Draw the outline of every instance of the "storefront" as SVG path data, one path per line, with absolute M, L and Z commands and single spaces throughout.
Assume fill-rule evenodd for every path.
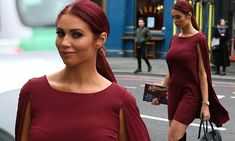
M 106 45 L 107 51 L 108 56 L 134 56 L 134 44 L 135 30 L 137 26 L 137 21 L 139 17 L 144 17 L 146 21 L 146 26 L 150 28 L 152 34 L 152 38 L 151 40 L 154 44 L 154 52 L 155 56 L 152 58 L 160 58 L 164 57 L 167 50 L 168 50 L 169 40 L 173 34 L 172 27 L 173 26 L 171 17 L 170 10 L 175 0 L 168 0 L 165 4 L 163 0 L 128 0 L 110 1 L 106 0 L 106 13 L 109 19 L 111 27 L 111 35 Z
M 165 58 L 166 53 L 169 47 L 169 43 L 171 38 L 177 31 L 176 27 L 173 25 L 171 13 L 171 8 L 177 0 L 120 0 L 116 1 L 112 0 L 94 0 L 95 2 L 100 4 L 103 8 L 107 15 L 110 23 L 111 28 L 111 32 L 110 37 L 106 44 L 107 52 L 108 56 L 126 56 L 130 57 L 135 55 L 134 50 L 134 44 L 135 30 L 137 26 L 137 21 L 139 17 L 144 17 L 146 21 L 146 26 L 150 28 L 152 34 L 152 38 L 151 40 L 154 44 L 154 56 L 151 58 Z M 220 9 L 231 9 L 225 7 L 229 5 L 223 1 L 219 0 L 209 1 L 211 0 L 188 0 L 193 5 L 195 12 L 197 22 L 201 31 L 207 36 L 208 40 L 209 47 L 210 47 L 211 31 L 213 25 L 216 25 L 217 20 L 225 15 L 230 15 L 231 12 L 226 14 L 226 11 Z M 232 26 L 232 19 L 228 17 L 230 25 Z
M 106 13 L 109 19 L 111 27 L 111 35 L 109 40 L 106 45 L 107 51 L 108 56 L 134 56 L 135 54 L 134 40 L 135 34 L 135 30 L 137 26 L 137 21 L 139 17 L 144 17 L 146 22 L 146 26 L 151 29 L 152 37 L 150 47 L 152 46 L 149 51 L 153 53 L 152 58 L 165 58 L 166 53 L 169 47 L 169 43 L 172 36 L 174 34 L 177 32 L 176 27 L 173 25 L 171 13 L 171 9 L 176 0 L 128 0 L 110 1 L 106 0 Z M 208 2 L 196 1 L 189 0 L 195 8 L 195 12 L 200 29 L 210 38 L 211 32 L 212 21 L 213 17 L 212 14 L 213 4 Z

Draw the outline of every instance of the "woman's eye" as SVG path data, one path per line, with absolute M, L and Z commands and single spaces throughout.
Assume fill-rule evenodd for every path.
M 79 32 L 73 32 L 72 35 L 73 38 L 78 38 L 82 36 L 83 34 Z
M 64 32 L 60 31 L 56 31 L 56 34 L 60 37 L 62 37 L 66 34 Z
M 177 16 L 174 18 L 179 19 L 181 18 L 181 16 Z

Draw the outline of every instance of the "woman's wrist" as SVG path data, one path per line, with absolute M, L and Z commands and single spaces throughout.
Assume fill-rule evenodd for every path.
M 210 104 L 208 100 L 204 100 L 206 101 L 202 101 L 202 105 L 209 106 Z

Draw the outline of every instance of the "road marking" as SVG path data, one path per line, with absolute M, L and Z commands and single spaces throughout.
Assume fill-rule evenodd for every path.
M 142 118 L 144 118 L 156 120 L 168 122 L 168 119 L 157 117 L 145 115 L 141 115 Z
M 140 87 L 145 87 L 145 84 L 141 84 L 143 85 L 140 85 Z
M 231 96 L 231 98 L 235 98 L 235 96 Z
M 235 92 L 233 92 L 231 93 L 235 95 Z
M 226 96 L 222 95 L 217 95 L 218 99 L 220 99 Z
M 141 114 L 142 119 L 143 118 L 155 120 L 161 121 L 168 122 L 169 120 L 165 118 L 156 117 L 152 116 L 144 115 Z M 226 128 L 218 127 L 220 128 L 214 127 L 214 129 L 222 131 L 228 130 Z M 191 123 L 190 126 L 199 127 L 200 125 L 201 124 Z M 209 129 L 212 127 L 208 127 Z
M 130 89 L 136 89 L 138 87 L 128 86 L 124 86 L 125 88 Z

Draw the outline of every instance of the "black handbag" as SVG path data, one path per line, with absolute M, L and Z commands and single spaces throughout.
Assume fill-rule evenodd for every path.
M 201 120 L 198 134 L 198 141 L 222 141 L 222 138 L 220 132 L 218 130 L 214 130 L 213 126 L 211 121 L 207 121 L 208 120 L 204 121 L 202 118 Z M 212 130 L 210 131 L 208 131 L 208 122 L 209 122 Z M 200 137 L 201 135 L 201 128 L 203 128 L 204 133 L 202 137 Z M 206 125 L 205 124 L 206 121 Z M 204 127 L 201 127 L 202 126 Z

